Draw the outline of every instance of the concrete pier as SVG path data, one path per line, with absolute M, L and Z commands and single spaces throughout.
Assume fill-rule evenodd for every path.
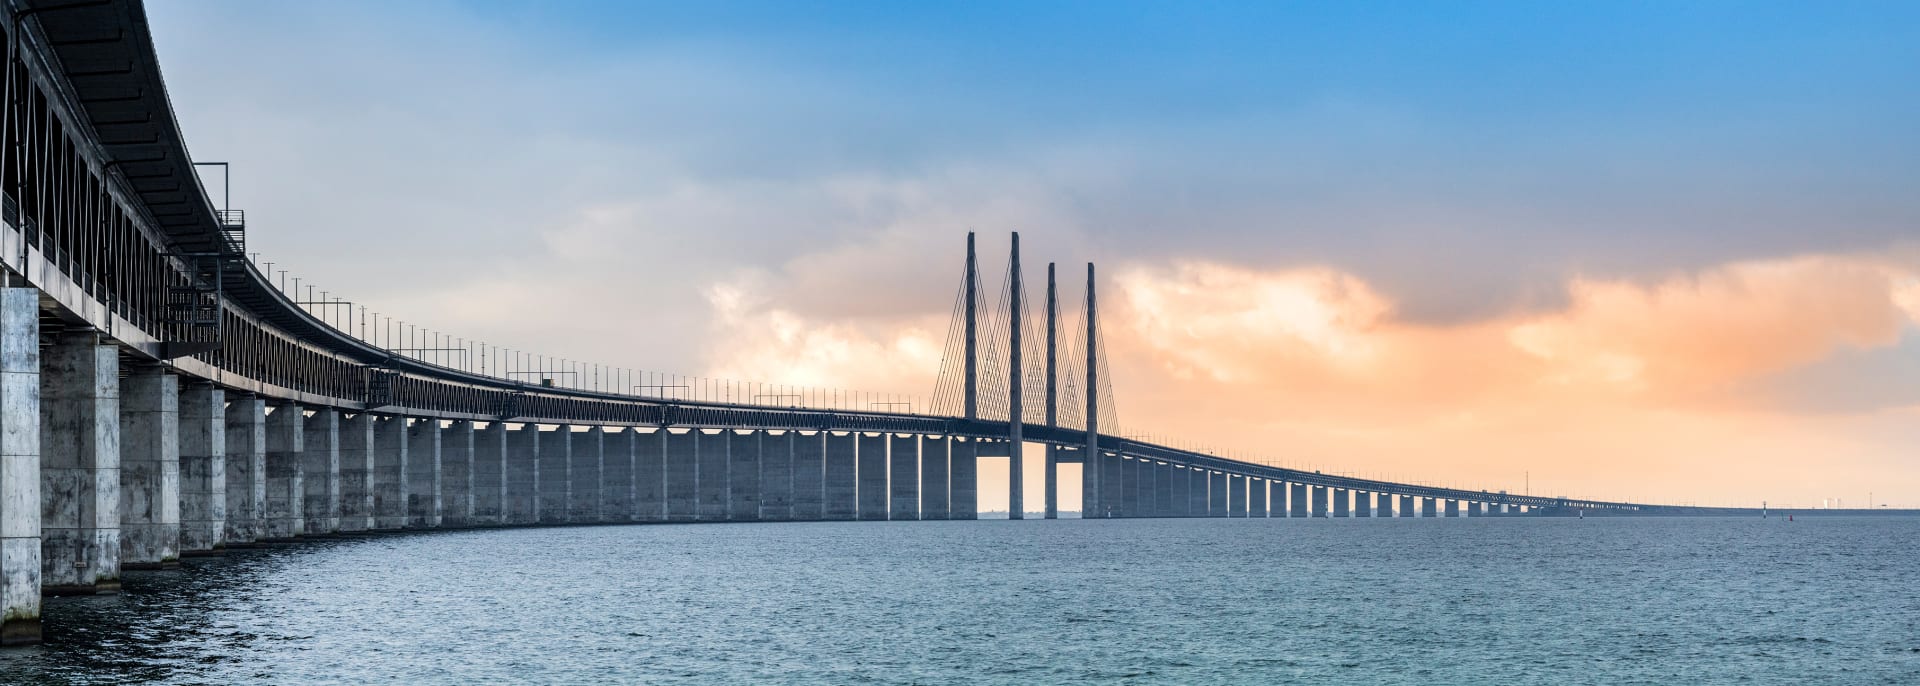
M 666 431 L 662 429 L 649 432 L 636 432 L 635 473 L 635 510 L 638 521 L 664 521 L 667 517 Z
M 470 526 L 473 521 L 474 499 L 474 460 L 476 445 L 475 427 L 472 421 L 456 420 L 441 429 L 440 448 L 441 477 L 440 482 L 440 526 L 454 528 Z
M 37 644 L 41 639 L 42 572 L 40 471 L 41 355 L 39 346 L 38 291 L 32 288 L 0 288 L 0 646 Z
M 1373 515 L 1377 518 L 1389 518 L 1394 516 L 1393 509 L 1393 495 L 1382 492 L 1378 492 L 1373 495 L 1375 501 Z
M 1407 495 L 1399 495 L 1397 498 L 1396 515 L 1399 517 L 1417 517 L 1417 512 L 1414 497 Z
M 825 440 L 823 432 L 795 432 L 793 436 L 793 473 L 794 495 L 793 515 L 796 520 L 811 521 L 824 519 L 824 462 Z
M 1160 507 L 1161 484 L 1162 478 L 1159 461 L 1149 458 L 1139 458 L 1140 464 L 1138 468 L 1139 482 L 1138 486 L 1139 516 L 1152 518 L 1165 517 L 1166 513 Z
M 1154 516 L 1159 517 L 1181 517 L 1182 513 L 1173 503 L 1173 479 L 1178 470 L 1169 463 L 1162 461 L 1154 461 Z
M 1332 517 L 1341 518 L 1348 518 L 1352 515 L 1350 508 L 1351 498 L 1350 493 L 1347 489 L 1335 488 L 1331 490 Z
M 793 440 L 796 434 L 790 430 L 777 433 L 760 432 L 760 519 L 770 521 L 785 521 L 793 519 Z
M 974 520 L 978 518 L 977 479 L 977 443 L 973 441 L 961 440 L 950 443 L 950 518 L 957 520 Z
M 43 593 L 50 595 L 117 591 L 119 570 L 120 440 L 118 352 L 114 346 L 100 344 L 96 334 L 87 332 L 61 335 L 45 353 L 40 381 L 41 408 L 40 423 L 40 525 Z
M 473 431 L 473 452 L 471 462 L 471 496 L 472 506 L 471 523 L 475 526 L 497 526 L 505 523 L 504 517 L 507 489 L 508 438 L 504 422 L 494 421 Z
M 562 524 L 570 522 L 571 504 L 573 445 L 573 426 L 559 425 L 553 430 L 542 434 L 540 441 L 538 516 L 538 521 L 543 524 Z
M 858 520 L 886 520 L 888 507 L 888 484 L 886 476 L 887 464 L 887 437 L 883 434 L 860 433 L 857 438 Z
M 345 532 L 359 532 L 373 529 L 375 512 L 372 492 L 374 460 L 373 416 L 363 412 L 341 420 L 339 424 L 337 453 L 339 461 L 339 530 Z
M 828 432 L 825 438 L 824 495 L 824 518 L 830 520 L 853 520 L 857 514 L 856 439 L 852 433 Z
M 327 408 L 318 408 L 305 421 L 302 431 L 303 448 L 302 453 L 303 465 L 302 469 L 304 530 L 307 535 L 333 534 L 340 530 L 341 507 L 340 412 Z
M 1189 470 L 1183 465 L 1170 464 L 1168 476 L 1166 484 L 1163 488 L 1166 492 L 1168 503 L 1167 511 L 1171 517 L 1190 517 L 1191 513 L 1189 505 L 1191 488 L 1189 478 Z
M 181 534 L 180 547 L 183 554 L 209 553 L 223 546 L 227 514 L 225 419 L 226 403 L 224 390 L 206 383 L 193 383 L 182 389 L 179 404 L 180 411 L 179 442 L 181 484 L 180 489 Z
M 372 488 L 375 517 L 375 529 L 394 530 L 406 527 L 408 520 L 408 482 L 409 459 L 408 420 L 404 417 L 379 417 L 374 420 L 374 476 Z
M 699 455 L 698 447 L 699 433 L 697 429 L 679 432 L 663 429 L 665 435 L 666 507 L 668 521 L 696 521 L 699 517 L 698 497 Z
M 760 432 L 727 431 L 723 433 L 729 445 L 728 454 L 729 474 L 728 497 L 729 505 L 728 518 L 732 521 L 754 521 L 759 519 L 761 500 L 760 476 L 761 460 Z
M 540 480 L 540 466 L 543 435 L 536 424 L 527 423 L 507 431 L 506 492 L 502 516 L 507 524 L 532 524 L 539 522 Z M 691 460 L 691 439 L 689 438 L 689 463 Z M 689 514 L 691 500 L 689 494 Z
M 1458 517 L 1462 516 L 1460 501 L 1456 499 L 1445 499 L 1445 511 L 1447 517 Z
M 1248 516 L 1252 518 L 1264 518 L 1268 517 L 1269 482 L 1264 479 L 1254 478 L 1249 481 L 1248 493 L 1249 497 Z
M 1208 505 L 1207 492 L 1209 475 L 1207 471 L 1198 467 L 1188 466 L 1187 485 L 1188 517 L 1208 517 Z
M 1247 477 L 1235 474 L 1227 476 L 1227 503 L 1228 517 L 1247 517 L 1247 501 L 1248 497 L 1247 488 Z
M 1432 518 L 1437 516 L 1437 500 L 1433 498 L 1422 498 L 1421 517 Z
M 1140 479 L 1137 460 L 1125 455 L 1117 455 L 1116 465 L 1121 488 L 1115 513 L 1117 517 L 1133 518 L 1141 516 L 1139 492 Z
M 695 447 L 698 455 L 697 476 L 697 517 L 699 521 L 726 521 L 730 508 L 730 463 L 728 431 L 697 431 Z
M 256 542 L 264 533 L 265 470 L 265 402 L 257 396 L 230 396 L 226 411 L 225 444 L 226 490 L 227 502 L 224 540 L 229 547 Z
M 1328 512 L 1329 498 L 1328 489 L 1320 486 L 1308 486 L 1307 500 L 1308 504 L 1308 516 L 1316 518 L 1326 517 Z
M 408 429 L 406 496 L 407 508 L 407 526 L 411 528 L 438 528 L 441 524 L 441 483 L 443 475 L 441 461 L 442 434 L 439 420 L 425 419 L 414 421 Z
M 919 520 L 919 436 L 894 434 L 889 437 L 888 483 L 889 507 L 888 519 L 893 520 Z
M 583 431 L 569 431 L 565 436 L 569 445 L 569 486 L 567 494 L 567 520 L 571 523 L 594 523 L 604 521 L 604 515 L 601 509 L 602 501 L 601 489 L 604 484 L 604 432 L 598 427 L 588 427 Z
M 1102 466 L 1101 503 L 1107 510 L 1106 517 L 1119 517 L 1126 516 L 1124 497 L 1127 481 L 1120 454 L 1104 450 L 1098 451 Z
M 275 406 L 266 419 L 264 527 L 261 540 L 284 541 L 305 533 L 304 490 L 304 415 L 299 405 L 286 404 Z
M 949 468 L 949 439 L 943 436 L 923 436 L 920 445 L 921 464 L 920 499 L 920 518 L 928 520 L 946 520 L 950 515 Z M 1057 478 L 1051 482 L 1057 486 Z
M 1227 517 L 1227 475 L 1222 472 L 1211 472 L 1209 482 L 1209 516 L 1216 517 Z
M 635 468 L 639 435 L 633 428 L 618 428 L 603 434 L 602 439 L 602 481 L 600 489 L 602 522 L 639 522 L 636 495 L 636 475 Z
M 178 377 L 160 366 L 136 366 L 122 382 L 120 403 L 121 447 L 120 557 L 122 569 L 149 569 L 177 566 L 180 542 L 179 400 Z

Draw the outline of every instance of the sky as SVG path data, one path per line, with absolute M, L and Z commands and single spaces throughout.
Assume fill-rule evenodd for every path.
M 1920 4 L 1859 2 L 1259 3 L 1001 2 L 933 3 L 365 2 L 295 3 L 184 0 L 147 5 L 173 105 L 195 158 L 233 163 L 233 205 L 248 211 L 250 250 L 337 297 L 471 340 L 629 368 L 929 396 L 970 229 L 979 232 L 985 282 L 999 283 L 1009 232 L 1019 230 L 1030 283 L 1050 260 L 1072 275 L 1096 261 L 1115 390 L 1125 431 L 1286 466 L 1510 492 L 1699 504 L 1920 503 L 1920 182 Z M 1004 466 L 986 466 L 981 508 L 1004 508 Z

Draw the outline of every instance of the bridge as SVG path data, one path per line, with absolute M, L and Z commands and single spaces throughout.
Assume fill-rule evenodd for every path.
M 1045 517 L 1058 517 L 1059 464 L 1079 464 L 1082 517 L 1437 517 L 1593 514 L 1747 514 L 1753 511 L 1541 497 L 1363 479 L 1241 461 L 1120 436 L 1101 342 L 1094 266 L 1088 264 L 1078 324 L 1065 328 L 1052 264 L 1040 306 L 1029 305 L 1015 235 L 997 305 L 989 307 L 971 234 L 957 296 L 953 329 L 932 405 L 906 407 L 866 397 L 757 384 L 690 384 L 678 378 L 551 359 L 392 327 L 278 282 L 246 252 L 247 217 L 209 196 L 174 118 L 140 1 L 7 0 L 5 102 L 0 111 L 0 191 L 5 191 L 0 259 L 0 644 L 38 643 L 42 595 L 115 593 L 122 570 L 169 568 L 186 556 L 313 537 L 441 528 L 652 522 L 977 519 L 979 460 L 1008 458 L 1013 519 L 1021 518 L 1025 446 L 1045 450 Z

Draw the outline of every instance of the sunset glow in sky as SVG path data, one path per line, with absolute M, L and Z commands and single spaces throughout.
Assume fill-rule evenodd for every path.
M 925 395 L 932 390 L 968 229 L 979 231 L 985 282 L 999 284 L 1008 231 L 1020 231 L 1034 295 L 1050 260 L 1072 275 L 1062 300 L 1077 305 L 1084 262 L 1100 263 L 1104 326 L 1126 431 L 1297 467 L 1498 490 L 1679 503 L 1819 505 L 1824 499 L 1920 508 L 1920 128 L 1920 6 L 1909 3 L 1277 3 L 1242 6 L 1145 3 L 283 3 L 197 0 L 148 6 L 176 109 L 196 158 L 233 162 L 235 204 L 249 212 L 251 248 L 339 296 L 468 339 L 639 369 Z M 981 509 L 1004 508 L 1004 487 L 983 481 Z

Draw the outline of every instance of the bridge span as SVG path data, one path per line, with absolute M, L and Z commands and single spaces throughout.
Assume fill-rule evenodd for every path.
M 627 380 L 609 390 L 553 384 L 549 376 L 437 363 L 354 334 L 303 307 L 247 257 L 245 214 L 215 203 L 203 186 L 174 118 L 139 0 L 5 0 L 7 72 L 0 121 L 4 226 L 0 228 L 0 644 L 37 643 L 43 594 L 116 592 L 121 570 L 172 567 L 182 557 L 308 537 L 459 527 L 659 522 L 976 519 L 979 459 L 1007 457 L 1018 504 L 1025 444 L 1045 446 L 1047 516 L 1057 516 L 1058 464 L 1081 464 L 1084 517 L 1439 517 L 1569 513 L 1732 514 L 1746 511 L 1540 497 L 1369 480 L 1238 461 L 1101 432 L 1105 402 L 1091 264 L 1075 376 L 1062 374 L 1058 304 L 1050 266 L 1044 326 L 1030 327 L 1015 245 L 1006 313 L 984 313 L 971 237 L 962 292 L 962 366 L 942 377 L 948 405 L 905 413 L 839 403 L 697 400 L 638 392 Z

